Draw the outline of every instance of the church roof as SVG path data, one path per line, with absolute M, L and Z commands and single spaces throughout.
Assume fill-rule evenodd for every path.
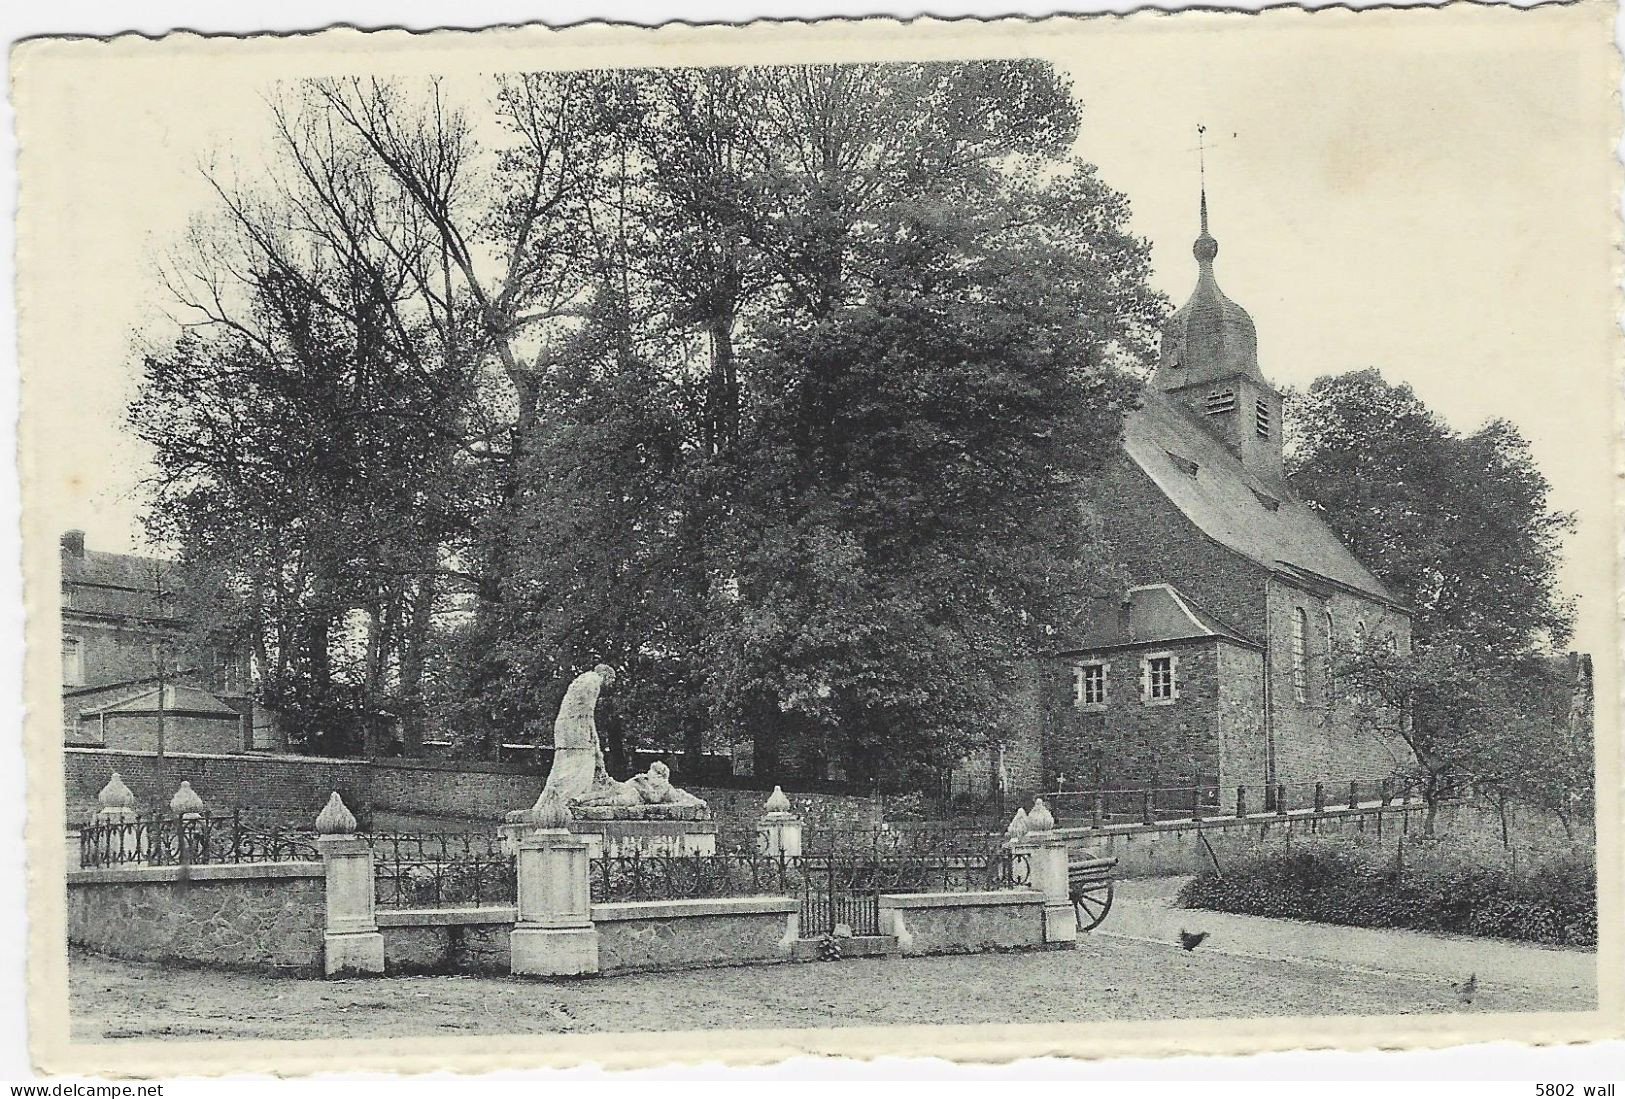
M 1095 651 L 1112 648 L 1215 638 L 1257 648 L 1257 642 L 1244 636 L 1198 606 L 1189 597 L 1170 584 L 1151 584 L 1129 589 L 1121 608 L 1102 609 L 1074 644 L 1068 645 L 1064 651 Z
M 1293 493 L 1284 479 L 1261 477 L 1246 470 L 1237 456 L 1207 430 L 1173 398 L 1148 385 L 1143 394 L 1143 406 L 1125 418 L 1124 450 L 1168 499 L 1210 539 L 1272 570 L 1293 574 L 1310 581 L 1330 581 L 1392 604 L 1395 598 L 1338 538 L 1322 518 Z

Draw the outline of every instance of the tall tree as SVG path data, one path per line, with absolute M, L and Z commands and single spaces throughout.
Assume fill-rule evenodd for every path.
M 1065 154 L 1078 117 L 1065 85 L 1039 63 L 991 63 L 622 75 L 616 175 L 633 185 L 603 189 L 593 220 L 608 276 L 576 371 L 560 372 L 526 477 L 528 550 L 514 650 L 625 655 L 627 725 L 648 730 L 726 726 L 766 735 L 785 729 L 852 772 L 873 775 L 890 763 L 948 762 L 990 732 L 1013 657 L 1037 644 L 1084 582 L 1076 484 L 1113 445 L 1133 387 L 1104 365 L 1111 345 L 1141 351 L 1159 304 L 1145 288 L 1146 247 L 1123 232 L 1126 204 Z
M 1452 429 L 1422 403 L 1408 385 L 1391 385 L 1375 369 L 1319 379 L 1289 403 L 1293 440 L 1287 463 L 1292 483 L 1354 551 L 1412 609 L 1414 638 L 1422 645 L 1445 635 L 1478 651 L 1511 655 L 1538 645 L 1564 645 L 1573 625 L 1573 603 L 1562 595 L 1557 580 L 1563 537 L 1573 528 L 1573 516 L 1550 508 L 1548 484 L 1515 426 L 1497 419 L 1466 435 Z

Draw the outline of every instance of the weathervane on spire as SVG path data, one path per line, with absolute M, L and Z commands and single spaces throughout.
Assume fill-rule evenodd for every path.
M 1208 222 L 1205 192 L 1205 136 L 1206 128 L 1204 124 L 1197 123 L 1199 163 L 1200 200 L 1201 233 L 1206 235 L 1208 231 Z
M 1200 194 L 1200 234 L 1193 246 L 1193 254 L 1205 271 L 1215 257 L 1218 249 L 1217 241 L 1209 234 L 1205 184 L 1205 125 L 1199 123 L 1197 127 L 1198 139 Z

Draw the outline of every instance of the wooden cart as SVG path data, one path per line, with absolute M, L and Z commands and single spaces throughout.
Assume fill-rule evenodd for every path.
M 1086 852 L 1082 856 L 1069 860 L 1069 893 L 1076 912 L 1077 928 L 1081 931 L 1093 930 L 1105 919 L 1111 908 L 1113 897 L 1112 873 L 1118 859 L 1093 857 Z

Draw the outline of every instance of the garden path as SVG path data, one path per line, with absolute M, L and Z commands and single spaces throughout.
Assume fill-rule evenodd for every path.
M 1543 1005 L 1558 1000 L 1584 1009 L 1595 1005 L 1597 954 L 1592 951 L 1410 930 L 1362 928 L 1177 908 L 1173 901 L 1187 877 L 1172 877 L 1119 882 L 1112 912 L 1094 935 L 1165 944 L 1177 953 L 1180 929 L 1211 935 L 1196 951 L 1326 966 L 1346 972 L 1365 972 L 1436 984 L 1443 979 L 1457 983 L 1476 973 L 1479 989 L 1495 988 L 1515 995 L 1520 988 L 1538 996 Z

